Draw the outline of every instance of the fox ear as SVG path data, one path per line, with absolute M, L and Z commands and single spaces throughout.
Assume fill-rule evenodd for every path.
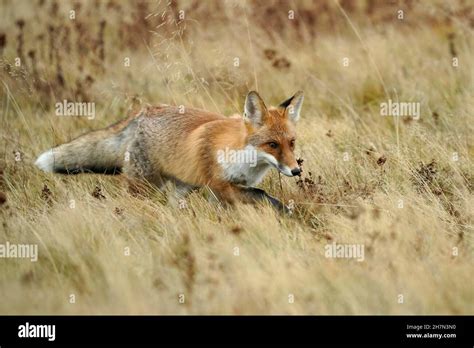
M 286 114 L 291 121 L 295 123 L 299 120 L 301 108 L 303 103 L 304 97 L 303 91 L 298 91 L 297 93 L 285 101 L 280 104 L 279 107 L 284 109 Z
M 245 101 L 244 112 L 244 120 L 251 123 L 255 126 L 261 126 L 263 123 L 265 115 L 267 111 L 265 104 L 262 99 L 256 91 L 252 91 L 248 93 Z

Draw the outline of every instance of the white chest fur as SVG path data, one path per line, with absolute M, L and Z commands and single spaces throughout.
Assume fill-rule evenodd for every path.
M 254 186 L 261 182 L 266 173 L 272 166 L 268 163 L 260 159 L 255 148 L 251 146 L 248 146 L 241 150 L 236 150 L 226 149 L 222 152 L 218 153 L 218 162 L 222 169 L 224 179 L 230 182 L 247 186 Z

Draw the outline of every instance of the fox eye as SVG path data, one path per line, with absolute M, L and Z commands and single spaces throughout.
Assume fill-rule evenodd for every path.
M 278 143 L 274 142 L 269 142 L 268 144 L 271 148 L 275 149 L 278 148 Z
M 295 146 L 295 141 L 293 138 L 290 142 L 290 147 L 294 148 L 293 147 Z

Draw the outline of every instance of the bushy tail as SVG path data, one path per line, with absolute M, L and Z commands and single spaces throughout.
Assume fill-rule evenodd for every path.
M 101 130 L 91 132 L 83 135 L 75 139 L 70 142 L 51 149 L 41 154 L 36 161 L 35 165 L 46 172 L 73 174 L 84 172 L 89 172 L 107 174 L 117 174 L 121 172 L 126 150 L 127 144 L 134 132 L 136 121 L 131 121 L 131 116 L 125 120 Z

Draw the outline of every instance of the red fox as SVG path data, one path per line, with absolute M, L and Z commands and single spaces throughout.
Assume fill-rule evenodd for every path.
M 177 197 L 183 197 L 196 188 L 207 186 L 219 200 L 231 204 L 236 201 L 251 202 L 259 200 L 267 200 L 278 209 L 286 210 L 286 206 L 262 190 L 253 187 L 259 183 L 270 168 L 274 167 L 286 176 L 295 176 L 302 173 L 294 154 L 296 136 L 295 125 L 299 118 L 304 96 L 300 91 L 276 107 L 267 108 L 264 102 L 257 92 L 251 90 L 246 97 L 243 117 L 226 117 L 222 115 L 198 109 L 170 106 L 157 106 L 144 108 L 136 114 L 104 129 L 90 132 L 71 141 L 49 150 L 40 155 L 35 163 L 42 171 L 68 174 L 84 172 L 104 173 L 114 174 L 122 172 L 129 178 L 143 179 L 162 188 L 169 181 L 175 184 Z

